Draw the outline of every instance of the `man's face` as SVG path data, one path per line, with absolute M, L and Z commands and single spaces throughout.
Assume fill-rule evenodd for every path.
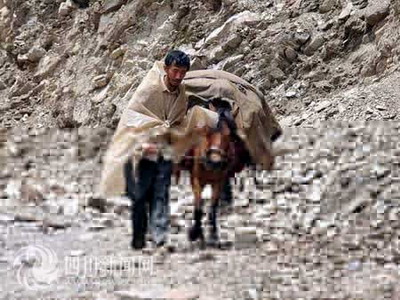
M 166 73 L 167 82 L 171 87 L 176 88 L 180 85 L 185 76 L 187 71 L 188 71 L 186 67 L 181 67 L 177 66 L 174 64 L 170 65 L 172 66 L 165 66 L 164 69 Z

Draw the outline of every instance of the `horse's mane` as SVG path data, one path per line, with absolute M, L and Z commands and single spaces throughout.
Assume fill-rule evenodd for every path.
M 237 126 L 235 121 L 232 115 L 230 108 L 218 108 L 217 111 L 219 117 L 218 119 L 217 126 L 217 130 L 221 130 L 223 122 L 225 122 L 230 130 L 231 132 L 231 134 L 236 134 L 237 130 Z
M 237 127 L 236 123 L 233 116 L 231 112 L 232 108 L 229 102 L 221 99 L 222 98 L 214 98 L 210 100 L 210 104 L 212 104 L 217 110 L 218 115 L 217 130 L 221 130 L 223 122 L 225 122 L 229 128 L 231 132 L 231 133 L 234 137 L 236 135 Z

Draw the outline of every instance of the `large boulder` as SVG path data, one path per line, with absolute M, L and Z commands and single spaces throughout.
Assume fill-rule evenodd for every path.
M 363 14 L 367 23 L 372 26 L 376 25 L 376 24 L 382 20 L 389 14 L 390 10 L 390 0 L 382 0 L 380 1 L 370 1 L 370 2 L 367 7 L 363 10 L 362 14 Z

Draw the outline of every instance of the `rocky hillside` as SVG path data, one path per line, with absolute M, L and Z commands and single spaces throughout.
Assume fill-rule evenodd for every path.
M 311 102 L 364 83 L 368 84 L 396 71 L 400 54 L 399 37 L 400 1 L 336 0 L 206 0 L 198 1 L 168 0 L 120 0 L 96 1 L 0 0 L 0 124 L 4 127 L 23 125 L 73 127 L 84 125 L 97 125 L 114 127 L 131 94 L 155 59 L 161 59 L 170 48 L 179 48 L 188 52 L 193 60 L 193 68 L 216 68 L 235 73 L 254 84 L 265 92 L 278 116 L 284 116 L 304 110 Z M 346 104 L 343 109 L 358 112 L 368 109 L 363 105 L 355 107 Z M 88 2 L 88 7 L 76 3 Z M 333 112 L 328 118 L 336 118 Z M 391 114 L 388 119 L 397 117 Z

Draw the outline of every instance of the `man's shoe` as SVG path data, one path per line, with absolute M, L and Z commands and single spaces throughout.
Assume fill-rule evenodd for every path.
M 163 247 L 166 243 L 166 241 L 165 240 L 161 240 L 157 242 L 156 241 L 155 246 L 158 248 Z
M 144 237 L 143 239 L 134 239 L 132 240 L 131 245 L 132 249 L 137 250 L 139 250 L 145 248 L 145 244 L 146 244 Z

